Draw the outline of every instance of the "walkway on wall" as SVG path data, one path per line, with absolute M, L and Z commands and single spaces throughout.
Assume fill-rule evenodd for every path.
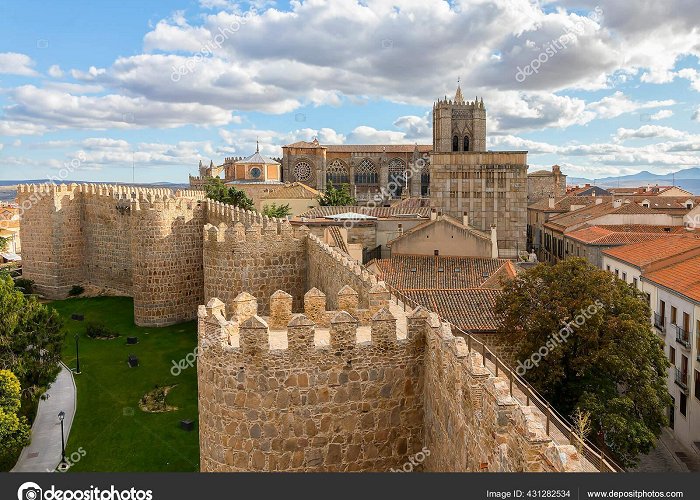
M 61 459 L 61 425 L 58 418 L 59 411 L 65 411 L 64 427 L 65 439 L 67 443 L 76 409 L 77 393 L 72 372 L 62 363 L 61 369 L 55 381 L 45 393 L 46 398 L 39 401 L 37 415 L 31 430 L 31 444 L 23 449 L 17 463 L 11 472 L 50 472 L 55 470 Z

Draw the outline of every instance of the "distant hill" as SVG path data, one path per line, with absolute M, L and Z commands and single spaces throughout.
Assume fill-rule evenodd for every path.
M 598 179 L 575 178 L 573 177 L 567 178 L 567 183 L 574 185 L 578 184 L 582 185 L 587 183 L 591 184 L 595 184 L 601 187 L 634 187 L 643 186 L 647 184 L 656 185 L 675 185 L 692 192 L 697 195 L 700 195 L 700 167 L 695 167 L 687 169 L 680 170 L 672 174 L 656 174 L 646 171 L 644 171 L 634 174 L 616 177 L 609 177 Z

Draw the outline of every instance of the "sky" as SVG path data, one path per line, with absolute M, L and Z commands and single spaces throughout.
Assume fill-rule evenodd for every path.
M 281 145 L 316 137 L 324 144 L 432 143 L 432 105 L 437 98 L 454 95 L 458 79 L 466 99 L 483 98 L 487 113 L 487 149 L 527 151 L 531 171 L 559 164 L 568 176 L 594 179 L 646 171 L 663 174 L 700 165 L 700 3 L 696 0 L 640 0 L 633 3 L 616 0 L 467 0 L 325 0 L 240 2 L 225 0 L 15 1 L 0 2 L 0 180 L 59 178 L 105 182 L 187 182 L 188 174 L 196 174 L 199 160 L 221 164 L 225 157 L 252 155 L 257 139 L 264 154 L 281 157 Z

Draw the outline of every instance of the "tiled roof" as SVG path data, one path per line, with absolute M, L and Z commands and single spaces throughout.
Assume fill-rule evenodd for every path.
M 593 204 L 579 210 L 558 215 L 551 218 L 544 226 L 547 227 L 553 227 L 557 229 L 565 229 L 575 225 L 584 223 L 590 219 L 601 216 L 614 211 L 613 203 L 604 201 L 604 202 L 597 204 Z
M 458 327 L 466 331 L 492 332 L 498 329 L 498 322 L 494 312 L 496 301 L 500 293 L 498 290 L 474 288 L 459 290 L 412 290 L 404 292 L 409 298 L 435 312 L 443 318 Z
M 472 236 L 490 241 L 490 235 L 469 226 L 466 226 L 456 219 L 450 216 L 442 214 L 438 219 L 432 220 L 428 220 L 414 227 L 393 239 L 386 244 L 392 244 L 409 236 L 422 231 L 435 224 L 449 224 L 457 228 L 462 230 Z
M 301 141 L 297 141 L 297 142 L 283 146 L 283 147 L 300 148 L 319 148 L 323 147 L 316 141 L 317 142 Z
M 472 257 L 426 256 L 409 255 L 395 255 L 390 258 L 375 261 L 382 279 L 395 288 L 406 291 L 413 289 L 426 290 L 464 289 L 479 287 L 494 273 L 508 261 L 504 259 L 476 258 Z
M 682 238 L 671 236 L 667 236 L 650 241 L 616 247 L 602 252 L 606 255 L 638 267 L 642 267 L 652 263 L 658 261 L 693 250 L 700 248 L 700 239 L 692 238 Z
M 398 215 L 405 215 L 414 214 L 429 219 L 431 210 L 430 207 L 409 207 L 399 204 L 389 207 L 376 207 L 372 208 L 364 206 L 324 206 L 316 207 L 301 215 L 309 219 L 318 218 L 323 218 L 334 215 L 351 212 L 367 215 L 379 218 L 385 218 L 394 217 Z
M 566 237 L 586 244 L 603 245 L 622 245 L 652 240 L 664 237 L 665 234 L 671 236 L 692 237 L 692 234 L 688 234 L 686 229 L 681 226 L 656 226 L 634 225 L 593 225 L 583 227 L 567 233 Z
M 700 302 L 700 257 L 694 257 L 684 261 L 644 275 L 644 279 L 655 283 L 687 297 L 695 301 Z
M 302 183 L 296 182 L 291 184 L 286 184 L 264 196 L 264 199 L 317 199 L 321 194 L 320 192 Z
M 428 153 L 432 151 L 432 145 L 422 145 L 408 144 L 394 145 L 388 144 L 390 145 L 326 145 L 327 151 L 329 153 L 338 152 L 336 153 L 345 152 L 372 153 L 380 153 L 384 152 L 389 153 L 411 153 L 415 151 L 417 146 L 419 152 Z
M 571 206 L 578 205 L 590 206 L 594 204 L 596 199 L 602 199 L 605 201 L 612 201 L 611 197 L 593 196 L 587 196 L 567 195 L 567 196 L 556 198 L 554 208 L 549 208 L 549 199 L 543 199 L 529 205 L 528 209 L 548 211 L 556 211 L 567 212 L 571 210 Z

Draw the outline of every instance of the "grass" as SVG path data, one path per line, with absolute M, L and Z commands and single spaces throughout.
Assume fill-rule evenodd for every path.
M 77 412 L 67 445 L 66 455 L 82 456 L 70 471 L 160 472 L 171 471 L 199 471 L 198 415 L 196 366 L 184 370 L 176 377 L 171 374 L 172 362 L 179 362 L 196 348 L 196 323 L 192 322 L 161 328 L 148 328 L 136 327 L 133 322 L 133 300 L 126 297 L 98 297 L 94 298 L 74 298 L 50 303 L 65 318 L 66 339 L 63 351 L 63 360 L 71 369 L 76 367 L 75 334 L 79 334 L 81 375 L 75 375 L 77 390 Z M 177 411 L 162 413 L 146 413 L 139 409 L 139 400 L 156 386 L 177 385 L 167 396 L 168 405 L 178 407 Z M 121 334 L 118 338 L 107 340 L 91 339 L 84 333 L 88 322 L 102 323 Z M 184 419 L 194 420 L 195 430 L 188 432 L 180 429 L 179 422 Z M 128 354 L 137 355 L 140 365 L 131 369 L 127 363 Z M 138 345 L 126 345 L 126 336 L 138 337 Z M 75 313 L 84 315 L 84 321 L 74 321 L 70 316 Z

